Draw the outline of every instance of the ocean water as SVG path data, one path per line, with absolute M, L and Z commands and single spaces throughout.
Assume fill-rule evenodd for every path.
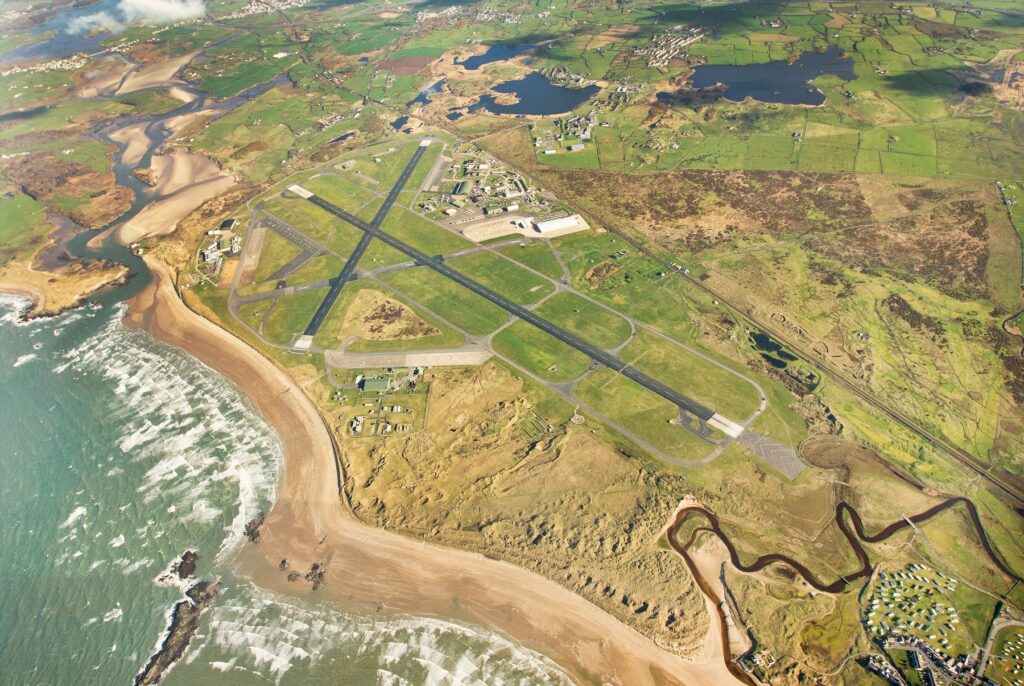
M 103 309 L 74 311 L 52 319 L 18 322 L 22 301 L 0 296 L 0 544 L 0 684 L 129 684 L 165 634 L 169 609 L 182 597 L 183 587 L 160 578 L 187 548 L 199 551 L 198 578 L 220 578 L 225 587 L 185 656 L 164 679 L 165 684 L 563 684 L 568 680 L 549 660 L 494 633 L 438 619 L 377 614 L 279 596 L 255 587 L 233 567 L 234 551 L 246 544 L 241 534 L 245 522 L 272 502 L 283 455 L 277 437 L 232 385 L 193 358 L 121 323 L 123 309 L 110 297 Z

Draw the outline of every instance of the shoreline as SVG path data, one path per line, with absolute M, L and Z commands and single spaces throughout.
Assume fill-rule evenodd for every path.
M 245 547 L 239 557 L 244 570 L 257 585 L 292 596 L 311 597 L 312 590 L 289 582 L 277 567 L 286 558 L 293 569 L 304 569 L 317 562 L 327 566 L 322 598 L 371 606 L 382 605 L 395 612 L 456 618 L 496 630 L 551 659 L 576 683 L 611 683 L 631 686 L 681 684 L 692 686 L 738 683 L 719 654 L 693 663 L 663 649 L 580 596 L 528 570 L 461 550 L 445 548 L 365 525 L 350 516 L 339 491 L 340 468 L 331 436 L 312 402 L 285 372 L 231 333 L 189 309 L 176 293 L 170 269 L 153 258 L 146 259 L 155 280 L 130 301 L 125 324 L 145 329 L 157 339 L 185 350 L 235 384 L 277 433 L 284 448 L 284 464 L 275 501 L 260 530 L 260 543 Z

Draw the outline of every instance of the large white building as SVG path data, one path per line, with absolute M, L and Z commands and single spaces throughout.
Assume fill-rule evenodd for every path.
M 587 221 L 577 214 L 568 216 L 536 222 L 534 224 L 535 230 L 541 234 L 545 235 L 582 230 L 589 228 Z

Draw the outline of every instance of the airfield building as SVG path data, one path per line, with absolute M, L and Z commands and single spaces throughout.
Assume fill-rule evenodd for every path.
M 546 235 L 555 233 L 569 229 L 583 227 L 587 227 L 586 221 L 578 214 L 535 222 L 534 227 L 539 234 Z

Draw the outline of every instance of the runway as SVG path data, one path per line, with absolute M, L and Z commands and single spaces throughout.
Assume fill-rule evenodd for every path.
M 365 232 L 360 244 L 365 249 L 364 243 L 375 238 L 407 255 L 417 264 L 428 267 L 586 355 L 594 362 L 611 369 L 676 405 L 680 410 L 693 416 L 703 425 L 716 415 L 714 411 L 638 370 L 611 354 L 548 321 L 449 267 L 441 260 L 426 254 L 379 229 L 388 210 L 422 155 L 424 148 L 420 147 L 416 151 L 373 221 L 368 223 L 306 190 L 303 194 L 304 198 Z M 305 334 L 312 335 L 319 326 L 345 281 L 340 275 L 321 307 L 325 312 L 318 311 Z M 361 253 L 358 247 L 342 270 L 342 275 L 350 274 Z

